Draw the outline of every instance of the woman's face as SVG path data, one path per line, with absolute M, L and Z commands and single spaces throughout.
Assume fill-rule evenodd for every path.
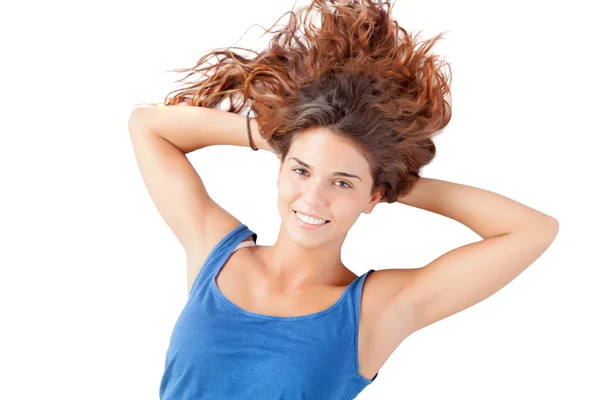
M 290 148 L 284 163 L 280 163 L 280 169 L 278 179 L 278 207 L 283 227 L 294 241 L 304 247 L 321 247 L 332 241 L 342 240 L 361 213 L 370 213 L 381 198 L 380 192 L 371 195 L 372 179 L 368 162 L 351 141 L 321 128 L 314 128 L 298 134 Z M 296 211 L 330 221 L 311 230 L 302 225 L 297 219 Z

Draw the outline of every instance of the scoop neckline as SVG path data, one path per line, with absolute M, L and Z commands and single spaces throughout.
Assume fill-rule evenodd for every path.
M 314 313 L 295 316 L 278 316 L 253 312 L 246 310 L 240 307 L 227 298 L 221 291 L 216 282 L 217 276 L 222 267 L 211 277 L 211 286 L 213 290 L 223 301 L 226 304 L 235 310 L 250 317 L 269 320 L 290 321 L 304 320 L 318 317 L 329 313 L 335 310 L 342 302 L 347 295 L 350 289 L 362 276 L 357 276 L 346 288 L 334 304 L 323 310 Z

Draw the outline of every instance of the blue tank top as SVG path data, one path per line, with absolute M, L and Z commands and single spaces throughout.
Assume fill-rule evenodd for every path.
M 363 389 L 377 378 L 378 372 L 371 380 L 359 374 L 357 339 L 360 301 L 364 280 L 373 269 L 354 279 L 334 305 L 317 313 L 298 316 L 273 316 L 246 311 L 227 299 L 216 285 L 216 275 L 232 253 L 239 248 L 256 243 L 257 235 L 244 224 L 240 224 L 220 240 L 208 256 L 193 283 L 189 297 L 174 326 L 166 354 L 165 369 L 160 384 L 159 395 L 161 400 L 198 400 L 202 399 L 221 400 L 251 399 L 272 400 L 341 400 L 354 399 Z M 255 242 L 242 242 L 251 235 Z

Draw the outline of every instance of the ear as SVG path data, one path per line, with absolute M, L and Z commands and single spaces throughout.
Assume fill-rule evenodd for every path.
M 384 191 L 383 189 L 377 189 L 371 196 L 368 203 L 367 204 L 363 210 L 364 214 L 370 214 L 378 203 L 381 201 L 382 197 L 383 197 Z

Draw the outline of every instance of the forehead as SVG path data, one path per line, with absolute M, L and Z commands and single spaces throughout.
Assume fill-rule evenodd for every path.
M 297 135 L 290 148 L 288 157 L 297 157 L 310 164 L 318 168 L 321 166 L 324 168 L 345 166 L 355 172 L 361 173 L 368 170 L 368 163 L 357 145 L 347 138 L 323 128 L 310 128 L 312 129 L 301 132 Z

